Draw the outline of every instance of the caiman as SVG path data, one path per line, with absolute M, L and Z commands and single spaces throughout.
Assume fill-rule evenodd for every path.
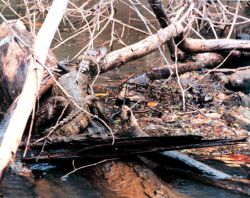
M 82 130 L 86 128 L 91 120 L 91 114 L 89 108 L 91 106 L 99 100 L 93 95 L 89 95 L 89 85 L 91 84 L 91 80 L 95 78 L 97 68 L 100 61 L 105 57 L 107 52 L 106 48 L 102 47 L 95 50 L 90 50 L 81 56 L 85 59 L 79 62 L 78 58 L 78 70 L 76 69 L 72 70 L 58 78 L 58 82 L 60 86 L 56 85 L 53 87 L 52 92 L 53 97 L 51 97 L 48 107 L 49 115 L 53 113 L 53 108 L 51 112 L 51 104 L 60 103 L 64 104 L 65 108 L 67 108 L 67 116 L 62 120 L 54 126 L 45 131 L 50 134 L 50 138 L 61 136 L 69 136 L 79 134 Z

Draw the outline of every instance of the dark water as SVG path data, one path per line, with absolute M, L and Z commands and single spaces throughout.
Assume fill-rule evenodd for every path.
M 218 188 L 212 187 L 207 185 L 203 185 L 200 183 L 189 180 L 178 178 L 177 180 L 172 183 L 174 189 L 184 195 L 191 198 L 246 198 L 250 196 L 229 192 L 229 191 L 222 190 Z
M 22 177 L 9 173 L 4 179 L 4 181 L 1 187 L 1 194 L 5 197 L 11 198 L 20 197 L 44 197 L 48 198 L 59 197 L 64 198 L 73 197 L 99 198 L 103 196 L 97 191 L 94 188 L 89 182 L 89 181 L 82 176 L 78 176 L 77 173 L 69 177 L 69 180 L 64 181 L 59 178 L 65 174 L 63 171 L 51 171 L 44 175 L 43 175 L 41 179 L 33 179 Z M 179 178 L 176 178 L 171 184 L 176 191 L 178 191 L 186 197 L 203 198 L 226 198 L 233 197 L 238 198 L 247 196 L 231 193 L 227 191 L 188 180 Z M 102 83 L 109 79 L 121 79 L 134 73 L 139 73 L 146 70 L 150 67 L 165 64 L 161 59 L 158 63 L 157 61 L 160 56 L 158 51 L 144 57 L 137 61 L 130 62 L 125 66 L 119 69 L 116 69 L 105 74 L 98 81 Z M 85 43 L 83 42 L 88 35 L 86 34 L 83 34 L 67 43 L 71 46 L 66 47 L 64 46 L 54 50 L 54 52 L 59 60 L 63 57 L 73 57 L 78 52 L 80 48 L 84 47 Z M 126 29 L 123 39 L 127 44 L 133 43 L 145 37 L 145 35 L 134 30 L 130 30 Z M 127 15 L 123 13 L 127 13 L 130 11 L 122 3 L 117 12 L 117 16 L 124 22 L 127 22 Z M 96 40 L 95 45 L 97 46 L 110 39 L 110 27 L 108 27 L 102 35 Z M 136 21 L 132 21 L 131 24 L 138 28 L 143 28 L 144 30 L 143 24 Z M 61 37 L 66 38 L 70 35 L 64 32 Z M 117 43 L 114 44 L 114 49 L 122 47 Z M 169 61 L 170 59 L 166 49 L 164 50 Z M 75 45 L 70 45 L 78 42 L 82 40 L 81 44 Z M 117 32 L 121 31 L 121 27 L 117 26 Z
M 78 198 L 84 197 L 89 198 L 102 198 L 101 194 L 96 190 L 93 187 L 83 176 L 71 175 L 65 182 L 59 178 L 65 174 L 65 173 L 61 171 L 52 171 L 47 174 L 41 176 L 43 177 L 39 179 L 28 178 L 9 173 L 4 179 L 2 186 L 1 191 L 0 191 L 3 196 L 7 198 L 14 198 L 19 197 L 30 198 L 34 197 L 45 198 L 56 198 L 58 197 L 63 198 L 67 198 L 71 197 Z

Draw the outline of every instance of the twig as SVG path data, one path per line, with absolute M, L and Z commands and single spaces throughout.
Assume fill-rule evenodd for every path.
M 99 164 L 110 161 L 116 160 L 119 158 L 110 158 L 112 159 L 107 159 L 91 164 L 83 166 L 76 168 L 74 164 L 74 160 L 72 161 L 73 169 L 74 167 L 73 171 L 70 172 L 61 177 L 62 181 L 63 180 L 67 179 L 69 175 L 75 173 L 75 172 L 80 170 L 86 168 L 98 165 Z

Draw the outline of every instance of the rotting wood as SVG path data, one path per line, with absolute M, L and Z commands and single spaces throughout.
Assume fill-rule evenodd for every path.
M 29 48 L 33 48 L 32 47 L 33 38 L 30 32 L 28 32 L 22 22 L 18 20 L 13 20 L 13 21 L 3 22 L 0 26 L 0 44 L 1 42 L 0 51 L 0 100 L 1 102 L 0 107 L 0 111 L 5 112 L 10 105 L 13 101 L 21 92 L 26 76 L 28 68 L 30 52 Z M 56 68 L 56 59 L 50 51 L 46 61 L 46 65 L 51 69 Z M 47 89 L 44 85 L 48 82 L 45 71 L 41 88 L 42 90 Z M 23 46 L 23 45 L 15 36 L 11 30 L 15 31 L 21 39 L 25 42 L 27 46 Z
M 114 160 L 116 161 L 108 162 L 95 166 L 88 170 L 86 174 L 93 182 L 98 189 L 107 197 L 128 198 L 132 198 L 136 197 L 141 198 L 179 198 L 183 197 L 183 195 L 174 191 L 174 190 L 159 178 L 152 170 L 148 168 L 137 160 L 135 161 L 124 161 Z
M 215 146 L 233 145 L 243 143 L 247 140 L 245 139 L 225 140 L 202 140 L 201 137 L 195 136 L 180 136 L 158 137 L 145 137 L 123 138 L 116 138 L 116 141 L 114 145 L 112 145 L 112 138 L 92 138 L 81 135 L 75 135 L 71 137 L 59 137 L 52 142 L 47 142 L 46 147 L 44 150 L 47 153 L 43 154 L 36 155 L 36 152 L 40 152 L 43 147 L 43 142 L 30 144 L 32 156 L 21 158 L 25 163 L 48 162 L 55 163 L 59 163 L 62 161 L 69 162 L 73 160 L 77 161 L 78 160 L 108 159 L 116 157 L 128 156 L 159 151 L 188 149 L 193 148 L 199 148 Z M 189 160 L 183 156 L 180 157 L 183 159 Z M 64 148 L 63 152 L 60 148 Z M 181 156 L 179 154 L 177 157 Z

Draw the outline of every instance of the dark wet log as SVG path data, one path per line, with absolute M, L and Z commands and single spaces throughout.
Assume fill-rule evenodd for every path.
M 238 107 L 242 106 L 246 107 L 250 107 L 250 96 L 248 96 L 248 95 L 241 92 L 234 92 L 234 93 L 228 96 L 224 99 L 222 104 L 227 106 L 231 108 L 235 106 Z
M 248 67 L 240 67 L 242 68 L 232 69 L 221 69 L 215 70 L 212 72 L 216 74 L 214 74 L 217 78 L 220 81 L 229 89 L 236 91 L 241 91 L 248 94 L 249 92 L 250 94 L 250 68 Z
M 9 121 L 17 103 L 16 97 L 21 93 L 26 77 L 27 72 L 30 61 L 29 57 L 31 53 L 29 48 L 32 48 L 33 38 L 32 34 L 26 30 L 25 26 L 19 21 L 14 20 L 12 21 L 8 21 L 8 25 L 5 22 L 0 25 L 0 40 L 1 44 L 0 49 L 0 111 L 5 113 L 3 118 L 0 123 L 0 139 L 4 138 L 3 137 L 3 132 L 7 128 Z M 39 91 L 38 97 L 48 90 L 53 83 L 51 76 L 45 70 L 41 84 L 41 87 Z M 57 68 L 57 58 L 50 51 L 46 60 L 46 65 L 51 69 Z M 23 45 L 23 43 L 18 39 L 19 37 L 27 46 Z M 14 30 L 15 34 L 12 32 Z
M 168 15 L 165 8 L 164 7 L 162 0 L 148 0 L 149 3 L 151 8 L 153 11 L 161 27 L 161 28 L 165 28 L 172 23 L 169 16 Z M 183 34 L 180 34 L 176 39 L 172 38 L 171 40 L 167 41 L 167 45 L 171 55 L 172 60 L 175 60 L 176 56 L 175 58 L 176 54 L 179 61 L 183 61 L 187 59 L 187 55 L 176 46 L 175 45 L 175 43 L 177 43 L 182 40 L 183 40 Z M 175 52 L 175 46 L 177 49 Z
M 235 108 L 231 108 L 231 109 L 223 113 L 222 117 L 227 121 L 228 125 L 231 125 L 236 124 L 241 127 L 249 131 L 250 127 L 250 112 L 248 107 L 238 106 L 240 107 Z M 250 137 L 249 134 L 248 136 Z M 250 142 L 250 139 L 249 140 Z
M 195 53 L 210 52 L 216 52 L 228 50 L 234 50 L 245 51 L 249 52 L 250 50 L 250 41 L 248 40 L 225 39 L 206 39 L 208 40 L 196 39 L 187 38 L 185 39 L 184 39 L 180 46 L 180 47 L 183 51 Z
M 208 175 L 214 179 L 218 180 L 219 179 L 227 179 L 232 177 L 232 176 L 216 169 L 203 163 L 196 160 L 192 158 L 187 155 L 180 152 L 172 151 L 165 151 L 161 153 L 162 155 L 170 158 L 176 160 L 180 161 L 184 164 L 194 169 L 196 169 L 203 173 L 204 174 Z
M 14 39 L 15 37 L 9 28 L 12 28 L 19 36 L 27 35 L 27 45 L 30 46 L 32 45 L 32 37 L 30 33 L 25 29 L 24 25 L 20 22 L 16 22 L 12 21 L 13 22 L 9 24 L 3 23 L 0 26 L 0 44 L 1 42 L 0 51 L 0 100 L 1 102 L 0 107 L 1 111 L 5 112 L 12 102 L 20 93 L 26 76 L 27 70 L 27 58 L 29 54 L 29 50 L 24 46 Z
M 204 68 L 213 68 L 217 66 L 221 63 L 223 62 L 224 58 L 223 56 L 217 53 L 199 53 L 201 54 L 194 55 L 193 58 L 194 61 L 191 61 L 183 63 L 179 63 L 176 65 L 173 64 L 168 66 L 157 67 L 150 70 L 142 74 L 136 75 L 131 78 L 127 81 L 128 83 L 143 84 L 147 84 L 152 80 L 154 80 L 171 77 L 170 76 L 172 72 L 172 76 L 176 76 L 176 69 L 177 67 L 178 74 L 183 74 L 187 72 L 196 71 L 200 70 Z
M 248 93 L 250 93 L 250 69 L 247 69 L 243 70 L 239 70 L 235 72 L 229 76 L 228 77 L 229 83 L 226 85 L 235 90 L 239 90 Z
M 170 136 L 168 137 L 144 137 L 126 138 L 122 138 L 116 139 L 115 143 L 116 144 L 112 145 L 112 138 L 99 140 L 82 138 L 84 139 L 82 141 L 80 137 L 73 140 L 67 140 L 67 138 L 61 139 L 61 142 L 47 143 L 44 149 L 45 154 L 41 154 L 38 157 L 36 151 L 39 154 L 44 145 L 43 143 L 38 143 L 30 144 L 30 146 L 32 157 L 26 157 L 22 160 L 27 163 L 36 163 L 37 161 L 41 162 L 45 162 L 58 163 L 61 161 L 68 161 L 86 159 L 84 160 L 102 159 L 134 155 L 152 152 L 156 152 L 170 150 L 177 150 L 193 148 L 198 148 L 215 146 L 232 145 L 238 144 L 246 141 L 246 139 L 230 140 L 225 139 L 223 140 L 203 140 L 198 136 Z M 60 148 L 64 148 L 63 152 Z M 185 157 L 186 161 L 189 160 Z M 183 159 L 185 158 L 181 156 Z
M 161 28 L 165 28 L 172 23 L 167 13 L 165 8 L 164 7 L 162 0 L 148 0 L 149 3 L 151 8 L 153 11 L 161 27 Z M 171 57 L 174 61 L 175 59 L 175 46 L 174 39 L 170 39 L 172 40 L 167 41 L 167 45 L 171 55 Z M 183 52 L 178 49 L 177 51 L 177 55 L 178 59 L 179 59 L 183 60 L 185 56 L 184 56 Z M 181 41 L 181 38 L 180 39 Z

